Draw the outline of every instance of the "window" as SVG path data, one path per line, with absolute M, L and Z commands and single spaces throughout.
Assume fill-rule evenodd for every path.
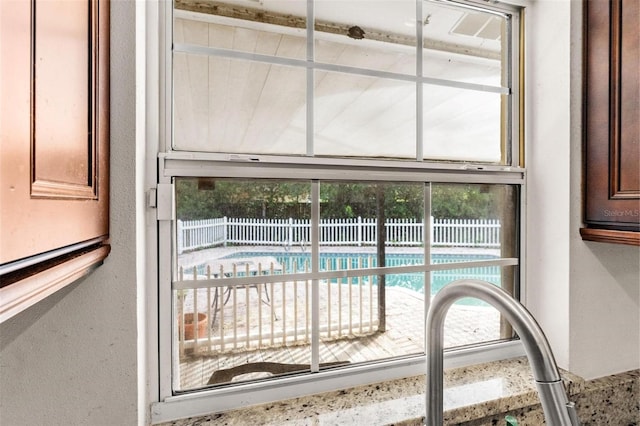
M 160 157 L 160 189 L 173 197 L 170 214 L 161 215 L 160 252 L 168 260 L 160 268 L 161 396 L 168 401 L 184 400 L 193 392 L 217 396 L 209 411 L 233 407 L 233 395 L 259 402 L 276 385 L 283 396 L 330 387 L 353 385 L 389 374 L 420 374 L 424 359 L 424 322 L 430 299 L 448 281 L 465 278 L 483 279 L 518 295 L 520 285 L 521 199 L 525 173 L 520 166 L 518 54 L 519 11 L 509 6 L 427 0 L 289 1 L 236 1 L 196 6 L 177 0 L 167 17 L 172 38 L 167 83 L 167 139 Z M 446 327 L 446 346 L 453 350 L 512 340 L 513 334 L 494 309 L 468 298 L 452 307 Z

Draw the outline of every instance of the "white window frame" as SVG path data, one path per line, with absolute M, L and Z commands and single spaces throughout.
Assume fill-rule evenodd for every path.
M 147 233 L 148 278 L 157 280 L 158 286 L 150 286 L 148 303 L 155 303 L 157 308 L 148 309 L 149 330 L 158 332 L 148 342 L 148 365 L 150 373 L 151 421 L 156 423 L 232 409 L 241 406 L 263 403 L 364 384 L 424 374 L 427 364 L 424 355 L 354 366 L 348 369 L 321 371 L 316 373 L 282 378 L 262 383 L 246 383 L 233 386 L 174 395 L 171 374 L 173 369 L 172 344 L 171 280 L 172 250 L 175 215 L 172 182 L 174 176 L 281 178 L 292 175 L 302 179 L 353 180 L 344 173 L 349 168 L 368 171 L 367 180 L 417 182 L 511 184 L 520 186 L 520 293 L 524 295 L 525 260 L 525 228 L 526 170 L 518 166 L 521 149 L 521 132 L 517 125 L 511 128 L 511 165 L 460 164 L 354 159 L 272 156 L 235 156 L 231 162 L 228 154 L 171 151 L 171 73 L 172 69 L 171 52 L 172 1 L 158 2 L 157 8 L 147 6 L 147 27 L 152 30 L 160 22 L 158 34 L 147 31 L 147 64 L 159 64 L 147 68 L 147 87 L 150 92 L 158 89 L 152 82 L 159 79 L 159 97 L 148 102 L 148 129 L 158 129 L 147 133 L 147 139 L 156 137 L 157 146 L 151 143 L 146 147 L 149 160 L 148 181 L 155 180 L 157 186 L 149 191 L 149 205 L 156 208 L 149 213 L 157 220 L 157 228 Z M 518 340 L 447 351 L 444 364 L 449 367 L 466 365 L 525 355 L 521 344 Z M 520 116 L 520 74 L 515 60 L 511 72 L 512 81 L 511 108 L 514 124 Z M 515 9 L 487 5 L 483 2 L 477 4 L 502 11 Z M 519 43 L 512 50 L 514 58 L 520 58 Z M 430 265 L 425 265 L 424 271 L 436 270 Z M 517 16 L 513 28 L 520 27 Z M 255 167 L 257 162 L 270 167 Z M 462 167 L 466 168 L 464 174 L 458 173 Z M 150 177 L 157 173 L 157 180 Z M 469 0 L 464 4 L 474 4 Z

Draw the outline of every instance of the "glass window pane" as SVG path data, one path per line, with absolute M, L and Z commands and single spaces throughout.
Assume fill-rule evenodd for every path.
M 432 245 L 434 249 L 455 248 L 460 251 L 484 255 L 493 255 L 499 257 L 516 257 L 518 254 L 516 250 L 517 245 L 518 193 L 516 185 L 482 184 L 432 183 L 431 187 L 432 227 Z
M 432 185 L 432 239 L 431 244 L 432 264 L 487 261 L 509 258 L 518 258 L 518 191 L 516 186 L 507 185 L 456 184 L 438 183 Z M 453 305 L 445 323 L 445 346 L 459 346 L 512 337 L 512 328 L 502 320 L 495 309 L 476 299 L 465 298 Z M 483 265 L 431 272 L 431 296 L 435 295 L 447 283 L 461 279 L 476 279 L 489 282 L 516 296 L 518 266 Z
M 173 308 L 177 319 L 173 338 L 179 358 L 177 391 L 310 371 L 312 328 L 312 279 L 286 280 L 271 279 L 282 273 L 311 273 L 311 186 L 310 182 L 198 178 L 176 178 L 177 235 L 177 267 L 175 271 Z M 514 294 L 517 281 L 517 265 L 503 267 L 495 265 L 463 266 L 467 263 L 517 257 L 517 187 L 506 185 L 457 184 L 431 183 L 431 264 L 452 263 L 452 267 L 444 271 L 376 274 L 370 268 L 424 265 L 424 183 L 320 182 L 319 273 L 342 272 L 335 276 L 317 280 L 319 300 L 320 365 L 323 369 L 363 362 L 424 353 L 425 277 L 429 277 L 430 298 L 450 281 L 469 278 L 487 281 Z M 462 346 L 512 337 L 512 330 L 492 307 L 474 299 L 462 299 L 452 306 L 445 325 L 445 346 Z M 246 283 L 224 282 L 228 278 L 246 278 L 271 277 Z
M 433 85 L 424 85 L 424 108 L 423 119 L 424 127 L 423 150 L 425 159 L 440 160 L 451 160 L 475 162 L 486 162 L 500 164 L 504 163 L 502 151 L 503 143 L 503 115 L 502 108 L 503 100 L 500 94 Z
M 506 60 L 506 32 L 507 20 L 502 16 L 464 8 L 439 2 L 425 1 L 423 5 L 423 75 L 426 77 L 495 86 L 505 86 L 507 65 Z
M 174 21 L 174 42 L 179 43 L 186 43 L 265 55 L 301 59 L 306 59 L 306 2 L 302 0 L 290 0 L 282 1 L 274 0 L 267 2 L 255 2 L 248 8 L 245 4 L 240 7 L 232 2 L 200 3 L 196 11 L 202 13 L 197 15 L 185 15 L 182 10 L 190 10 L 191 6 L 185 3 L 177 3 L 176 13 L 177 17 Z M 198 37 L 191 36 L 195 30 L 199 33 Z
M 174 128 L 173 149 L 213 152 L 263 154 L 305 154 L 306 148 L 306 69 L 218 57 L 211 57 L 182 53 L 174 53 Z
M 325 156 L 383 157 L 392 158 L 416 158 L 416 106 L 415 83 L 334 72 L 315 71 L 315 94 L 314 155 Z
M 499 311 L 478 299 L 469 297 L 460 299 L 450 307 L 445 320 L 444 343 L 445 348 L 458 347 L 512 338 L 512 330 L 508 324 L 502 324 Z M 500 272 L 501 268 L 497 266 L 487 266 L 489 267 L 468 268 L 431 272 L 432 288 L 435 292 L 448 283 L 463 279 L 470 279 L 486 281 L 499 286 L 501 281 Z M 446 255 L 435 255 L 436 262 L 438 258 Z
M 320 271 L 352 271 L 345 277 L 328 279 L 319 281 L 320 297 L 320 338 L 328 349 L 320 352 L 321 362 L 345 362 L 354 363 L 424 353 L 424 273 L 372 274 L 365 271 L 371 268 L 416 265 L 424 265 L 423 229 L 424 185 L 420 183 L 374 183 L 335 182 L 320 184 Z M 334 340 L 338 342 L 335 346 L 327 343 Z M 355 275 L 354 270 L 361 270 Z
M 315 61 L 341 65 L 415 75 L 416 41 L 416 7 L 414 1 L 400 0 L 346 0 L 315 0 Z
M 181 19 L 174 19 L 173 35 L 175 43 L 186 43 L 201 46 L 208 46 L 209 42 L 209 25 L 205 22 L 193 20 Z
M 310 205 L 308 201 L 311 186 L 308 182 L 248 180 L 232 180 L 201 178 L 177 178 L 176 183 L 177 236 L 177 266 L 174 286 L 181 283 L 187 288 L 174 290 L 174 310 L 177 320 L 174 342 L 179 358 L 178 384 L 175 390 L 185 390 L 240 381 L 256 380 L 310 370 L 310 320 L 311 284 L 310 280 L 263 282 L 259 280 L 250 284 L 226 284 L 224 279 L 270 276 L 310 270 L 308 252 Z M 201 323 L 197 334 L 191 320 L 198 317 Z

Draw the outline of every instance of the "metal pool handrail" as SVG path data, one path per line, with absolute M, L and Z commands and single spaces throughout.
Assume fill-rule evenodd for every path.
M 426 396 L 427 410 L 425 418 L 427 426 L 440 426 L 443 421 L 443 337 L 445 317 L 451 305 L 462 297 L 475 297 L 497 308 L 516 331 L 522 341 L 533 372 L 545 417 L 546 423 L 552 426 L 578 426 L 580 423 L 573 403 L 569 402 L 552 352 L 544 333 L 533 317 L 523 305 L 503 290 L 492 284 L 478 280 L 459 280 L 448 284 L 439 291 L 432 301 L 427 317 L 426 325 L 427 335 L 427 383 Z

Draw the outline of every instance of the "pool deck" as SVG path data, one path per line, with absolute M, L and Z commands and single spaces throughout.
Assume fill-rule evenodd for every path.
M 322 339 L 320 343 L 320 363 L 345 362 L 356 363 L 424 353 L 424 325 L 423 321 L 424 301 L 414 292 L 399 288 L 389 287 L 386 292 L 386 312 L 387 330 L 369 335 L 332 340 Z M 309 344 L 297 344 L 270 348 L 244 350 L 240 349 L 220 354 L 185 356 L 180 360 L 181 389 L 192 389 L 206 386 L 213 372 L 246 364 L 261 362 L 269 362 L 283 364 L 309 364 L 311 356 Z M 489 307 L 454 305 L 450 310 L 445 323 L 445 348 L 499 339 L 500 334 L 499 312 Z M 245 374 L 233 380 L 253 379 L 270 375 L 270 374 Z

